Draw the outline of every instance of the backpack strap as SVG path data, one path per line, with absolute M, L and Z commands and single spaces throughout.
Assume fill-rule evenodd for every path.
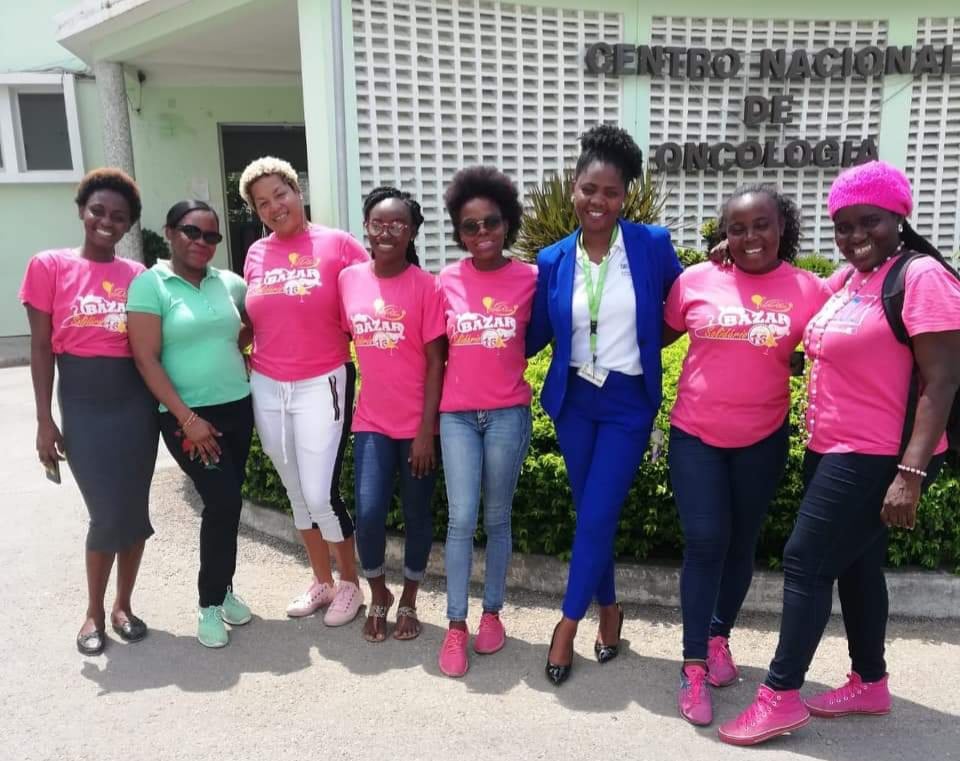
M 908 253 L 901 256 L 891 267 L 885 277 L 882 286 L 882 305 L 887 322 L 898 342 L 907 346 L 913 351 L 911 340 L 903 320 L 902 314 L 905 297 L 905 283 L 907 268 L 912 261 L 927 255 L 916 253 Z M 902 430 L 899 456 L 902 457 L 912 436 L 919 396 L 920 381 L 919 370 L 914 357 L 903 428 Z

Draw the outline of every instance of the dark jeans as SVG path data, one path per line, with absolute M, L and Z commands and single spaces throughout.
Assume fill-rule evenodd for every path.
M 355 498 L 356 510 L 356 538 L 363 574 L 367 579 L 384 576 L 386 521 L 394 492 L 394 483 L 398 479 L 404 522 L 405 545 L 404 556 L 404 578 L 418 582 L 424 577 L 432 542 L 433 530 L 432 499 L 437 478 L 437 470 L 422 478 L 414 477 L 408 460 L 412 439 L 394 439 L 375 432 L 356 432 L 354 437 Z M 440 447 L 438 438 L 435 442 L 435 451 L 439 457 Z
M 675 427 L 671 428 L 669 446 L 670 476 L 685 540 L 681 585 L 681 603 L 683 618 L 683 658 L 706 660 L 708 636 L 729 636 L 752 580 L 757 540 L 769 506 L 784 473 L 789 443 L 789 424 L 785 423 L 775 433 L 750 446 L 735 448 L 714 447 Z
M 200 568 L 198 577 L 199 605 L 203 607 L 221 604 L 232 581 L 236 566 L 237 540 L 242 503 L 241 488 L 244 481 L 253 428 L 253 416 L 250 396 L 241 400 L 224 404 L 193 408 L 194 412 L 223 434 L 218 440 L 222 451 L 218 463 L 205 466 L 199 458 L 191 460 L 183 448 L 177 420 L 168 412 L 161 414 L 161 432 L 166 446 L 183 471 L 191 478 L 203 503 L 200 536 Z
M 779 644 L 765 683 L 774 690 L 800 689 L 831 613 L 833 582 L 837 582 L 852 669 L 866 682 L 880 681 L 886 672 L 884 646 L 889 603 L 883 568 L 889 531 L 880 518 L 884 497 L 897 472 L 898 457 L 850 453 L 821 455 L 807 450 L 804 462 L 805 492 L 793 531 L 784 551 L 784 596 Z M 932 482 L 943 463 L 943 454 L 931 459 L 925 486 Z

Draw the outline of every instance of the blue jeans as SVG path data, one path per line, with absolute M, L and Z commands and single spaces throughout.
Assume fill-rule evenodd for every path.
M 784 423 L 776 432 L 752 445 L 735 448 L 714 447 L 675 427 L 670 430 L 669 455 L 670 476 L 685 541 L 680 591 L 683 620 L 683 658 L 706 660 L 708 636 L 729 636 L 752 580 L 756 545 L 769 505 L 775 494 L 785 468 L 789 444 L 789 423 Z
M 529 446 L 531 434 L 531 414 L 528 406 L 516 406 L 501 409 L 440 413 L 441 440 L 449 513 L 448 529 L 445 551 L 448 603 L 447 618 L 454 621 L 466 621 L 468 609 L 468 591 L 481 494 L 484 507 L 484 529 L 487 536 L 483 612 L 499 612 L 504 602 L 507 571 L 512 551 L 511 519 L 513 498 L 522 464 Z
M 866 682 L 880 681 L 887 671 L 884 657 L 888 599 L 883 567 L 886 555 L 888 531 L 880 516 L 885 495 L 897 472 L 898 457 L 852 453 L 822 455 L 808 450 L 804 462 L 805 491 L 793 531 L 784 549 L 784 592 L 779 643 L 765 682 L 773 690 L 800 689 L 831 613 L 833 584 L 836 579 L 852 668 Z M 937 455 L 929 463 L 924 487 L 934 480 L 943 463 L 945 455 Z
M 603 387 L 598 388 L 580 377 L 571 369 L 563 405 L 555 422 L 558 444 L 566 465 L 576 511 L 576 526 L 566 591 L 563 602 L 563 616 L 578 621 L 584 617 L 592 599 L 604 606 L 616 603 L 614 553 L 614 543 L 622 506 L 633 483 L 647 446 L 656 409 L 649 403 L 643 377 L 610 372 Z
M 374 578 L 384 575 L 386 520 L 394 491 L 394 481 L 398 474 L 404 522 L 405 545 L 404 552 L 404 577 L 417 582 L 424 577 L 432 543 L 433 523 L 431 504 L 437 477 L 436 470 L 424 478 L 414 478 L 408 460 L 412 439 L 397 440 L 375 432 L 357 432 L 354 438 L 356 524 L 357 545 L 363 575 L 367 578 Z

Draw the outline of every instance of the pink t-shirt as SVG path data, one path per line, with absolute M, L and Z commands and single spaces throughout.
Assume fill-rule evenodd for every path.
M 362 263 L 344 269 L 339 277 L 343 329 L 352 335 L 359 365 L 361 384 L 352 426 L 352 431 L 377 432 L 394 439 L 411 439 L 416 436 L 423 416 L 426 370 L 426 344 L 444 335 L 445 328 L 442 298 L 436 276 L 411 265 L 397 277 L 379 278 L 374 274 L 372 263 Z
M 118 257 L 108 262 L 96 262 L 82 257 L 74 249 L 42 251 L 30 259 L 19 294 L 20 301 L 52 316 L 52 349 L 54 354 L 68 354 L 84 357 L 132 357 L 128 341 L 126 312 L 127 290 L 133 279 L 146 269 L 141 263 Z
M 671 418 L 672 425 L 714 447 L 733 448 L 751 445 L 774 433 L 785 420 L 789 407 L 790 356 L 800 343 L 805 326 L 830 295 L 826 284 L 813 274 L 784 262 L 767 274 L 757 275 L 707 262 L 687 268 L 673 284 L 665 305 L 664 319 L 671 328 L 689 333 L 690 347 L 684 362 Z
M 252 369 L 276 381 L 297 381 L 326 374 L 349 361 L 349 339 L 341 326 L 338 278 L 340 271 L 352 264 L 369 260 L 369 256 L 358 241 L 345 232 L 311 224 L 307 231 L 291 238 L 281 239 L 273 234 L 254 243 L 248 251 L 244 266 L 244 278 L 248 285 L 245 308 L 255 332 L 251 362 Z
M 805 335 L 805 349 L 812 362 L 808 392 L 807 430 L 810 435 L 808 448 L 822 454 L 851 452 L 879 455 L 895 455 L 899 453 L 913 362 L 911 349 L 897 341 L 884 315 L 881 296 L 883 280 L 893 263 L 895 256 L 873 273 L 851 272 L 851 267 L 845 267 L 830 277 L 829 284 L 837 291 L 811 321 Z M 903 312 L 903 321 L 909 335 L 960 330 L 960 283 L 934 259 L 927 257 L 911 261 L 906 273 Z M 943 436 L 935 451 L 943 452 L 948 444 Z
M 525 336 L 531 313 L 537 275 L 536 266 L 515 260 L 494 271 L 477 271 L 470 257 L 443 268 L 439 277 L 444 298 L 449 351 L 440 408 L 441 412 L 497 409 L 530 404 L 531 390 L 525 379 Z

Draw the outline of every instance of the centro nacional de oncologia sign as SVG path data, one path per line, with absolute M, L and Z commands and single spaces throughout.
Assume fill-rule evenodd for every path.
M 823 138 L 815 142 L 802 138 L 781 142 L 775 138 L 747 139 L 735 144 L 729 141 L 705 142 L 665 142 L 651 148 L 653 169 L 662 172 L 717 172 L 733 168 L 748 169 L 766 168 L 845 167 L 878 158 L 876 136 L 866 135 L 858 139 Z M 900 74 L 910 76 L 960 74 L 960 62 L 954 62 L 954 46 L 922 46 L 843 48 L 828 47 L 814 51 L 764 48 L 760 51 L 756 69 L 749 74 L 754 79 L 782 82 L 877 77 Z M 596 42 L 588 45 L 584 58 L 586 72 L 593 75 L 668 77 L 698 82 L 735 79 L 744 71 L 743 53 L 731 48 L 712 50 L 707 48 Z M 795 118 L 793 94 L 783 93 L 769 96 L 744 95 L 739 117 L 746 128 L 757 128 L 763 124 L 788 125 Z

